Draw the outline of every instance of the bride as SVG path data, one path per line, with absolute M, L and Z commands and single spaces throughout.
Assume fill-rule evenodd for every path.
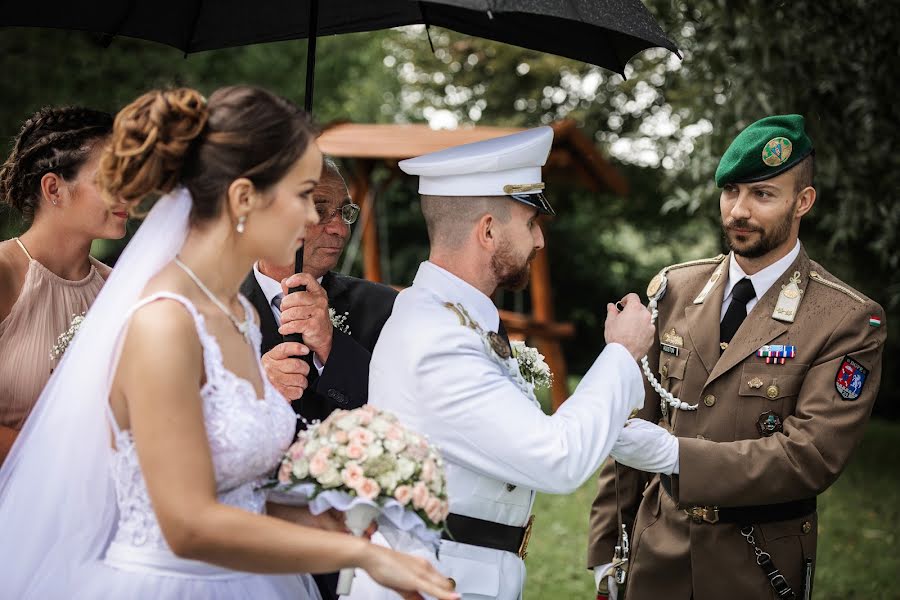
M 343 533 L 337 520 L 266 502 L 260 485 L 276 465 L 294 435 L 295 413 L 265 378 L 258 357 L 260 335 L 254 310 L 237 292 L 245 275 L 259 258 L 279 265 L 290 261 L 302 241 L 306 225 L 316 222 L 312 194 L 323 160 L 306 115 L 288 101 L 255 87 L 230 87 L 215 92 L 208 101 L 191 89 L 149 92 L 129 105 L 116 118 L 112 141 L 101 162 L 99 180 L 108 197 L 132 206 L 151 193 L 164 193 L 130 243 L 42 395 L 0 473 L 0 560 L 4 593 L 9 598 L 319 598 L 310 574 L 358 566 L 384 585 L 415 599 L 421 592 L 442 599 L 457 598 L 450 585 L 427 561 L 389 550 Z

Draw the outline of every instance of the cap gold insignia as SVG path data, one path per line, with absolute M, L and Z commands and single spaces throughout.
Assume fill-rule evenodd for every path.
M 801 282 L 801 276 L 799 271 L 795 271 L 787 284 L 783 285 L 771 318 L 781 321 L 791 323 L 794 321 L 803 293 L 799 286 Z
M 762 160 L 767 166 L 776 167 L 781 165 L 788 160 L 792 152 L 792 144 L 789 139 L 782 137 L 777 137 L 770 140 L 765 146 L 762 151 Z
M 532 184 L 510 184 L 504 185 L 503 190 L 505 194 L 514 194 L 541 191 L 545 189 L 545 183 L 534 183 Z
M 692 303 L 699 304 L 703 303 L 708 295 L 712 290 L 721 277 L 724 269 L 724 265 L 728 263 L 725 261 L 712 275 L 704 287 Z
M 663 335 L 663 342 L 670 345 L 682 347 L 684 346 L 684 338 L 677 333 L 675 327 L 670 330 Z

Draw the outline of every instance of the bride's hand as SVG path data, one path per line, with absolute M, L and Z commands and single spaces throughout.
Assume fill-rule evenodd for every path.
M 407 600 L 422 599 L 421 594 L 427 594 L 441 600 L 458 600 L 461 596 L 453 591 L 454 586 L 451 580 L 439 573 L 426 559 L 405 554 L 374 544 L 370 544 L 361 567 L 378 583 L 397 592 Z

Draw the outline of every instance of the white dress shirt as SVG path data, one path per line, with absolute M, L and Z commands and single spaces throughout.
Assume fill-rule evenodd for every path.
M 258 263 L 254 263 L 253 268 L 254 275 L 265 297 L 275 319 L 277 325 L 281 327 L 281 311 L 273 303 L 273 299 L 277 296 L 283 293 L 280 282 L 262 273 L 258 267 Z M 313 363 L 317 370 L 320 376 L 325 366 L 319 359 L 315 352 L 313 355 Z M 316 281 L 321 284 L 323 278 L 319 277 Z
M 728 280 L 725 288 L 720 317 L 720 321 L 724 316 L 732 300 L 732 292 L 736 283 L 745 277 L 750 279 L 755 292 L 755 297 L 749 300 L 746 307 L 748 315 L 759 300 L 781 277 L 798 256 L 800 251 L 801 245 L 798 239 L 793 249 L 786 255 L 774 263 L 766 267 L 753 275 L 747 275 L 736 261 L 733 251 L 729 256 L 730 262 Z

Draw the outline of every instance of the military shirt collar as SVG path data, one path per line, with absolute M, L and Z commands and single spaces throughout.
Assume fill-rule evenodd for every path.
M 735 284 L 743 278 L 749 278 L 754 288 L 757 300 L 763 297 L 770 288 L 776 283 L 795 260 L 800 253 L 801 245 L 798 239 L 794 247 L 787 255 L 756 273 L 748 276 L 739 265 L 735 259 L 733 251 L 729 256 L 729 276 L 724 290 L 723 305 L 729 301 Z
M 412 286 L 424 288 L 432 292 L 442 300 L 461 304 L 474 319 L 487 331 L 497 331 L 499 324 L 499 312 L 491 299 L 475 287 L 453 274 L 429 261 L 420 264 Z

